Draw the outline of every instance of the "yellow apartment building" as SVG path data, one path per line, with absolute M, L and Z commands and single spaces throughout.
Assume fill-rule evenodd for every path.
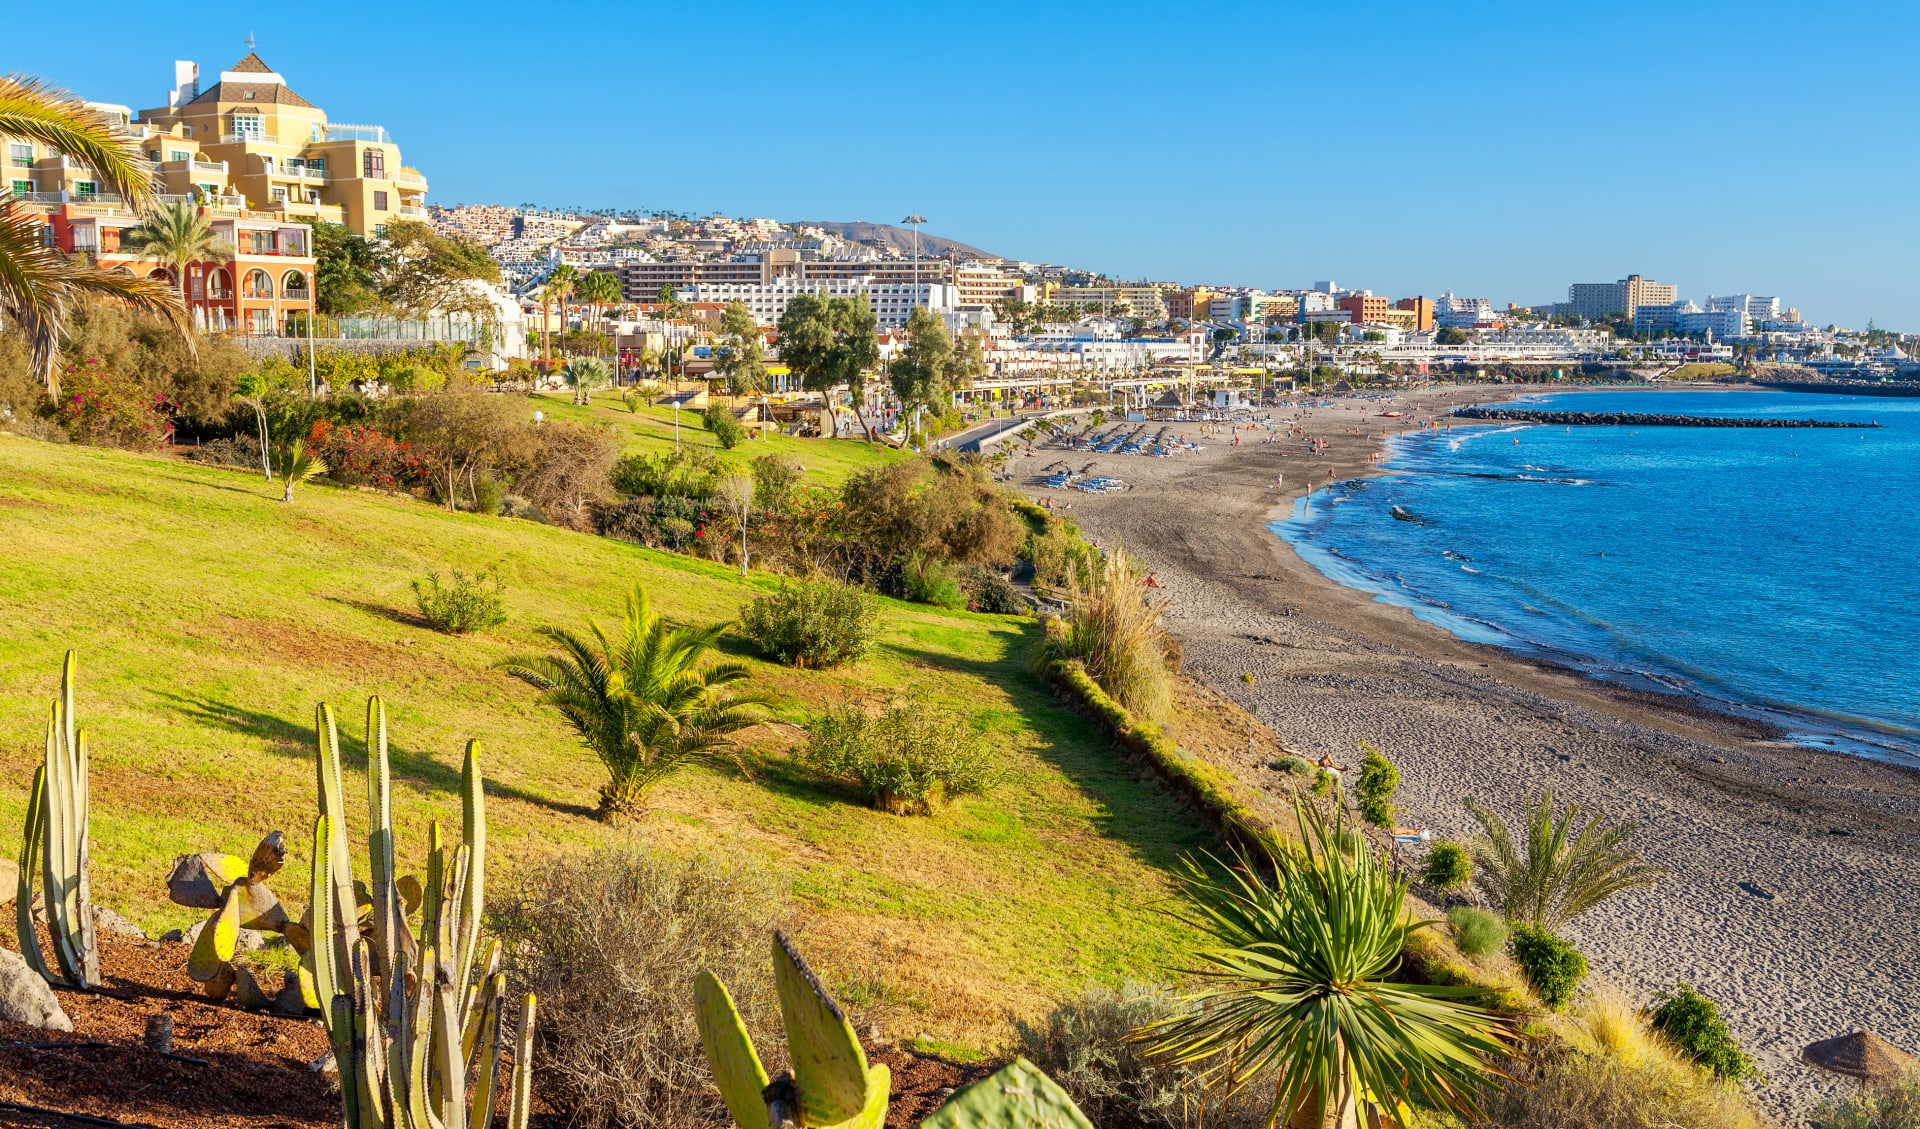
M 404 166 L 399 146 L 382 126 L 330 122 L 326 112 L 299 95 L 252 51 L 202 91 L 197 63 L 175 63 L 175 84 L 165 106 L 140 111 L 128 125 L 142 140 L 165 194 L 233 203 L 256 211 L 273 211 L 290 220 L 310 217 L 344 225 L 363 236 L 382 237 L 387 224 L 398 219 L 425 219 L 426 179 L 416 170 Z

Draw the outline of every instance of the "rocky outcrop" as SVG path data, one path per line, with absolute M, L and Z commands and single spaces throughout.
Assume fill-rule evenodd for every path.
M 1559 425 L 1651 426 L 1735 428 L 1879 428 L 1879 423 L 1806 419 L 1796 420 L 1761 418 L 1692 416 L 1643 413 L 1603 413 L 1476 407 L 1455 408 L 1450 414 L 1457 418 Z

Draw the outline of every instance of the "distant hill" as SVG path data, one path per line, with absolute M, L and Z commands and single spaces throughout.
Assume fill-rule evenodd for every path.
M 819 227 L 851 242 L 889 245 L 903 254 L 911 253 L 914 232 L 909 228 L 880 223 L 801 220 L 790 222 L 797 226 Z M 922 228 L 919 238 L 920 254 L 928 258 L 998 258 L 988 252 L 956 241 L 932 235 Z

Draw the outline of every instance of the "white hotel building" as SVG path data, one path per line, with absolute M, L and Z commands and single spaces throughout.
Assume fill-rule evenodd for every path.
M 795 296 L 807 294 L 846 298 L 865 296 L 881 329 L 903 329 L 913 308 L 923 305 L 950 322 L 960 300 L 955 284 L 931 281 L 921 283 L 882 281 L 869 276 L 839 279 L 775 279 L 765 283 L 701 282 L 675 289 L 676 296 L 686 302 L 726 304 L 737 301 L 745 305 L 760 326 L 776 325 Z

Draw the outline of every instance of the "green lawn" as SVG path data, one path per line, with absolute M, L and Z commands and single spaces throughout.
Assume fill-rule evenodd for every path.
M 836 487 L 852 470 L 897 460 L 908 456 L 882 443 L 870 443 L 857 439 L 803 439 L 778 434 L 743 442 L 731 452 L 724 451 L 703 424 L 700 411 L 682 410 L 678 413 L 678 441 L 744 463 L 762 454 L 775 453 L 790 457 L 806 468 L 805 483 Z M 654 453 L 673 449 L 676 439 L 675 411 L 669 407 L 654 407 L 639 401 L 631 412 L 612 391 L 603 391 L 594 395 L 591 408 L 573 404 L 571 392 L 534 394 L 535 406 L 550 418 L 580 422 L 591 421 L 611 425 L 623 439 L 625 453 Z
M 783 718 L 800 721 L 825 703 L 915 689 L 967 709 L 996 736 L 1007 779 L 994 791 L 929 820 L 875 813 L 799 771 L 787 753 L 801 736 L 791 725 L 757 729 L 746 766 L 693 770 L 662 788 L 655 815 L 641 828 L 611 829 L 590 817 L 602 770 L 522 686 L 490 668 L 499 657 L 534 646 L 538 625 L 614 619 L 626 586 L 644 581 L 671 619 L 725 619 L 769 578 L 744 582 L 725 567 L 517 520 L 447 512 L 416 500 L 315 486 L 287 506 L 258 478 L 171 460 L 0 436 L 0 850 L 13 854 L 63 650 L 79 650 L 79 719 L 93 734 L 93 894 L 151 929 L 188 923 L 195 915 L 165 903 L 162 880 L 174 854 L 213 849 L 245 855 L 266 830 L 285 829 L 296 857 L 277 885 L 302 905 L 314 810 L 310 719 L 319 700 L 336 705 L 349 751 L 349 796 L 364 796 L 359 743 L 368 693 L 387 699 L 396 773 L 395 818 L 408 864 L 419 864 L 428 818 L 457 821 L 458 754 L 466 737 L 480 737 L 489 781 L 491 843 L 500 870 L 525 857 L 637 839 L 685 851 L 748 852 L 789 880 L 809 917 L 810 942 L 840 989 L 877 1005 L 891 1032 L 982 1045 L 1005 1021 L 1093 978 L 1164 977 L 1192 937 L 1165 913 L 1170 864 L 1207 840 L 1198 823 L 1025 673 L 1033 622 L 888 603 L 882 652 L 855 670 L 813 673 L 756 665 L 781 696 Z M 450 639 L 416 625 L 409 580 L 447 566 L 499 569 L 507 578 L 511 623 L 479 638 Z

